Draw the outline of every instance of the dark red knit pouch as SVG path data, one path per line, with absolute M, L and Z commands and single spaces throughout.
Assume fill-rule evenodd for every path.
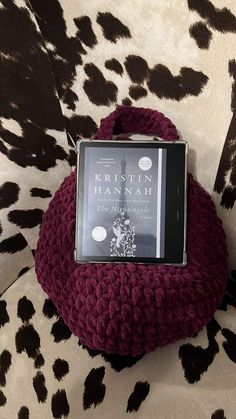
M 185 267 L 177 267 L 161 265 L 114 264 L 110 263 L 98 264 L 75 264 L 73 256 L 75 232 L 75 209 L 76 175 L 74 171 L 62 184 L 52 200 L 44 216 L 40 232 L 40 236 L 36 252 L 36 271 L 39 282 L 57 307 L 59 313 L 72 332 L 79 337 L 80 341 L 88 347 L 122 355 L 137 355 L 186 337 L 194 336 L 213 316 L 223 297 L 228 277 L 226 238 L 221 222 L 217 216 L 215 207 L 208 193 L 188 174 L 187 252 L 189 261 Z M 119 107 L 102 121 L 94 139 L 111 139 L 113 134 L 123 134 L 137 133 L 158 136 L 166 140 L 178 139 L 178 135 L 175 127 L 170 120 L 160 113 L 149 109 L 126 107 Z

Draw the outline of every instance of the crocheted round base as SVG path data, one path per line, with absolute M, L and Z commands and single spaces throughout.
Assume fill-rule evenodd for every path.
M 138 355 L 182 338 L 193 336 L 211 319 L 219 305 L 223 296 L 228 276 L 226 240 L 221 221 L 217 216 L 214 204 L 206 191 L 188 174 L 188 182 L 187 253 L 189 261 L 185 267 L 177 267 L 162 265 L 144 265 L 103 263 L 105 264 L 78 264 L 74 262 L 76 176 L 74 171 L 63 183 L 52 200 L 43 218 L 36 255 L 36 272 L 43 289 L 53 301 L 64 321 L 84 345 L 110 353 Z

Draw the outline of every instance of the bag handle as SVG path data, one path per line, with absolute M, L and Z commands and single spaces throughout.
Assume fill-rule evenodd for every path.
M 124 133 L 124 134 L 135 133 L 150 135 L 156 135 L 160 137 L 164 140 L 178 140 L 179 135 L 175 126 L 165 115 L 158 111 L 147 108 L 142 108 L 127 106 L 118 106 L 115 110 L 106 117 L 102 119 L 99 129 L 92 139 L 98 139 L 111 140 L 113 135 Z

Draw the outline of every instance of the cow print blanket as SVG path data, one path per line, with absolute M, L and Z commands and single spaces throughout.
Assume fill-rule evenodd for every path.
M 4 293 L 0 302 L 0 419 L 31 419 L 71 418 L 122 419 L 128 417 L 135 417 L 145 419 L 163 418 L 200 419 L 235 419 L 236 415 L 235 397 L 236 357 L 236 277 L 229 282 L 228 289 L 221 306 L 208 326 L 194 338 L 174 344 L 136 358 L 111 355 L 84 348 L 59 317 L 53 304 L 42 290 L 37 281 L 32 267 Z
M 0 0 L 0 235 L 0 374 L 0 419 L 53 418 L 121 418 L 132 415 L 141 418 L 191 418 L 236 419 L 235 389 L 236 337 L 235 321 L 236 295 L 236 80 L 236 4 L 231 0 L 171 0 L 167 2 L 146 0 L 120 0 L 116 2 L 109 0 Z M 189 170 L 212 195 L 227 233 L 231 274 L 227 292 L 221 306 L 212 322 L 194 339 L 175 344 L 136 359 L 111 356 L 82 347 L 60 319 L 52 303 L 38 285 L 34 272 L 34 253 L 43 214 L 51 198 L 63 180 L 71 171 L 75 163 L 75 153 L 70 138 L 76 139 L 93 135 L 101 119 L 119 104 L 149 107 L 164 112 L 176 125 L 182 137 L 190 143 Z

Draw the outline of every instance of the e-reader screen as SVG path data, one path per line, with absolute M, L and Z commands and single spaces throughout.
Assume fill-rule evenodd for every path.
M 76 231 L 75 258 L 77 262 L 111 262 L 166 263 L 181 264 L 185 262 L 186 175 L 186 143 L 144 142 L 123 141 L 119 142 L 103 141 L 81 141 L 79 148 L 77 175 Z

